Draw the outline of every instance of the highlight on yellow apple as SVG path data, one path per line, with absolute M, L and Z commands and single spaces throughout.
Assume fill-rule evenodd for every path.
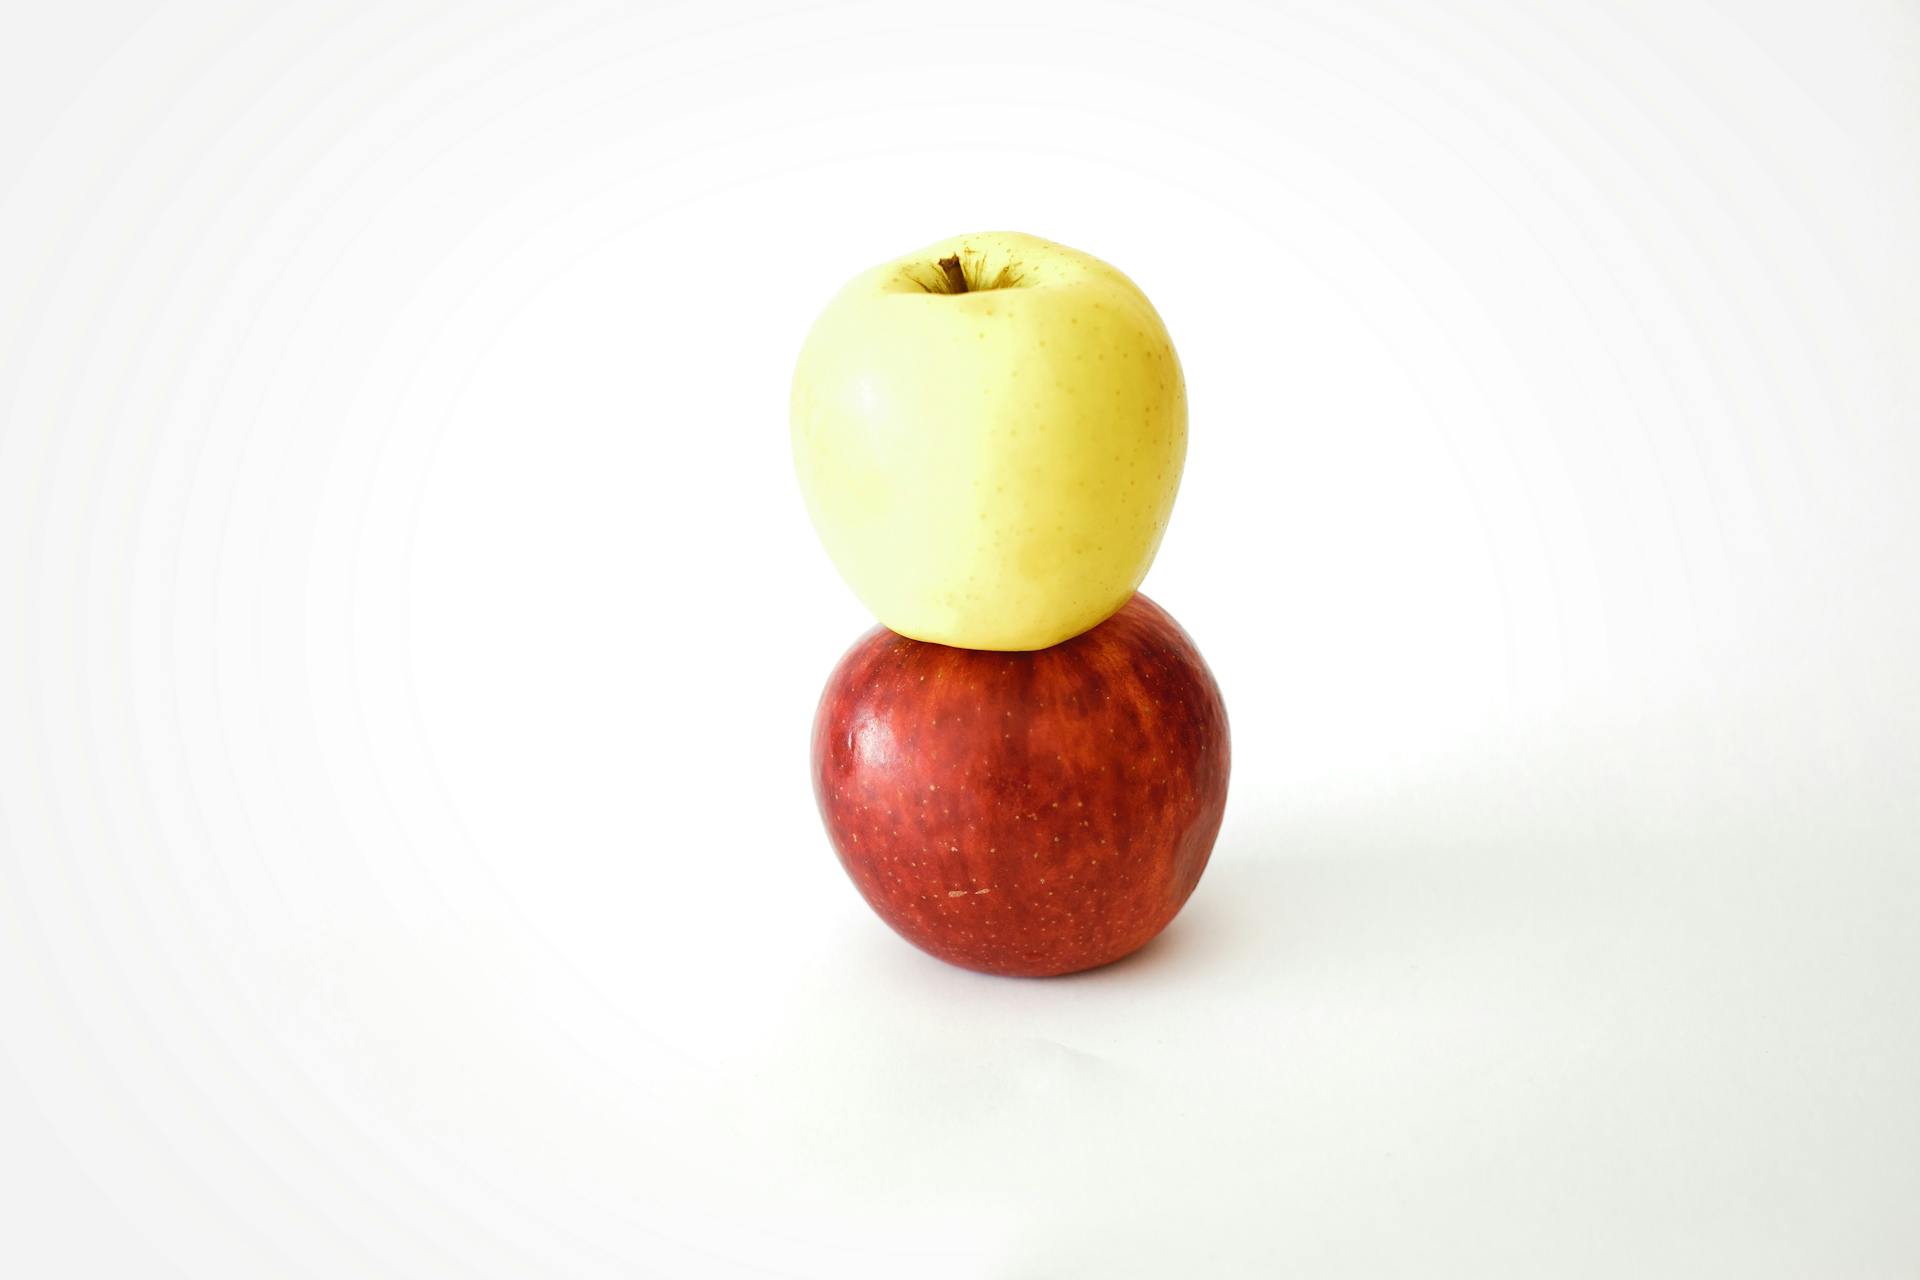
M 908 637 L 971 649 L 1030 650 L 1049 647 L 1098 625 L 1132 597 L 1159 547 L 1177 491 L 1186 452 L 1187 412 L 1183 375 L 1163 321 L 1141 291 L 1120 271 L 1089 255 L 1031 235 L 1001 232 L 953 237 L 867 271 L 850 281 L 819 316 L 800 354 L 790 398 L 794 462 L 809 514 L 831 558 L 854 592 L 885 626 Z

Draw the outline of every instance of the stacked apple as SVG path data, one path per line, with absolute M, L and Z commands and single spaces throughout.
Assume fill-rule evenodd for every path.
M 1182 371 L 1161 319 L 1133 282 L 1096 258 L 1033 236 L 998 232 L 954 238 L 867 271 L 849 283 L 816 321 L 798 361 L 791 402 L 794 461 L 811 518 L 837 568 L 882 624 L 855 643 L 830 676 L 813 725 L 812 770 L 820 811 L 840 860 L 867 902 L 898 934 L 944 961 L 986 972 L 1039 976 L 1097 967 L 1137 950 L 1167 926 L 1198 883 L 1223 818 L 1229 774 L 1229 727 L 1217 685 L 1191 641 L 1169 615 L 1136 591 L 1161 542 L 1185 461 L 1187 414 Z

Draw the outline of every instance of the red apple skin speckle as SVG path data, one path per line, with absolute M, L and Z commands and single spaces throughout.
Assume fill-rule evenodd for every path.
M 884 921 L 914 945 L 951 964 L 988 973 L 1029 976 L 1065 974 L 1110 963 L 1144 946 L 1168 924 L 1190 896 L 1206 866 L 1224 814 L 1230 765 L 1228 722 L 1217 684 L 1191 641 L 1170 615 L 1138 594 L 1106 622 L 1058 646 L 1035 652 L 975 651 L 916 641 L 878 627 L 860 639 L 837 664 L 822 695 L 813 727 L 812 764 L 816 796 L 831 842 L 855 886 Z

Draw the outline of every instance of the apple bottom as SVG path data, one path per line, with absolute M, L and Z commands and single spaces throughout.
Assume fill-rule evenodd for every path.
M 1162 609 L 1138 594 L 1106 622 L 1060 645 L 1034 652 L 975 651 L 916 641 L 878 627 L 855 643 L 834 670 L 821 697 L 812 737 L 813 780 L 825 827 L 844 868 L 874 911 L 905 939 L 942 960 L 984 973 L 1055 976 L 1111 963 L 1143 946 L 1167 925 L 1192 893 L 1206 865 L 1224 813 L 1230 762 L 1228 723 L 1218 687 L 1190 639 Z

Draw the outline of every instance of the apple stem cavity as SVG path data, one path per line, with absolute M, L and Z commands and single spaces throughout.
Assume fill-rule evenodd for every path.
M 1016 263 L 1008 263 L 989 273 L 983 261 L 975 260 L 971 275 L 958 253 L 939 259 L 936 264 L 937 271 L 929 276 L 921 264 L 915 264 L 905 272 L 906 278 L 924 292 L 948 296 L 1020 287 L 1027 276 Z
M 955 254 L 939 260 L 938 265 L 945 278 L 948 292 L 952 294 L 963 294 L 969 292 L 969 285 L 959 257 Z

